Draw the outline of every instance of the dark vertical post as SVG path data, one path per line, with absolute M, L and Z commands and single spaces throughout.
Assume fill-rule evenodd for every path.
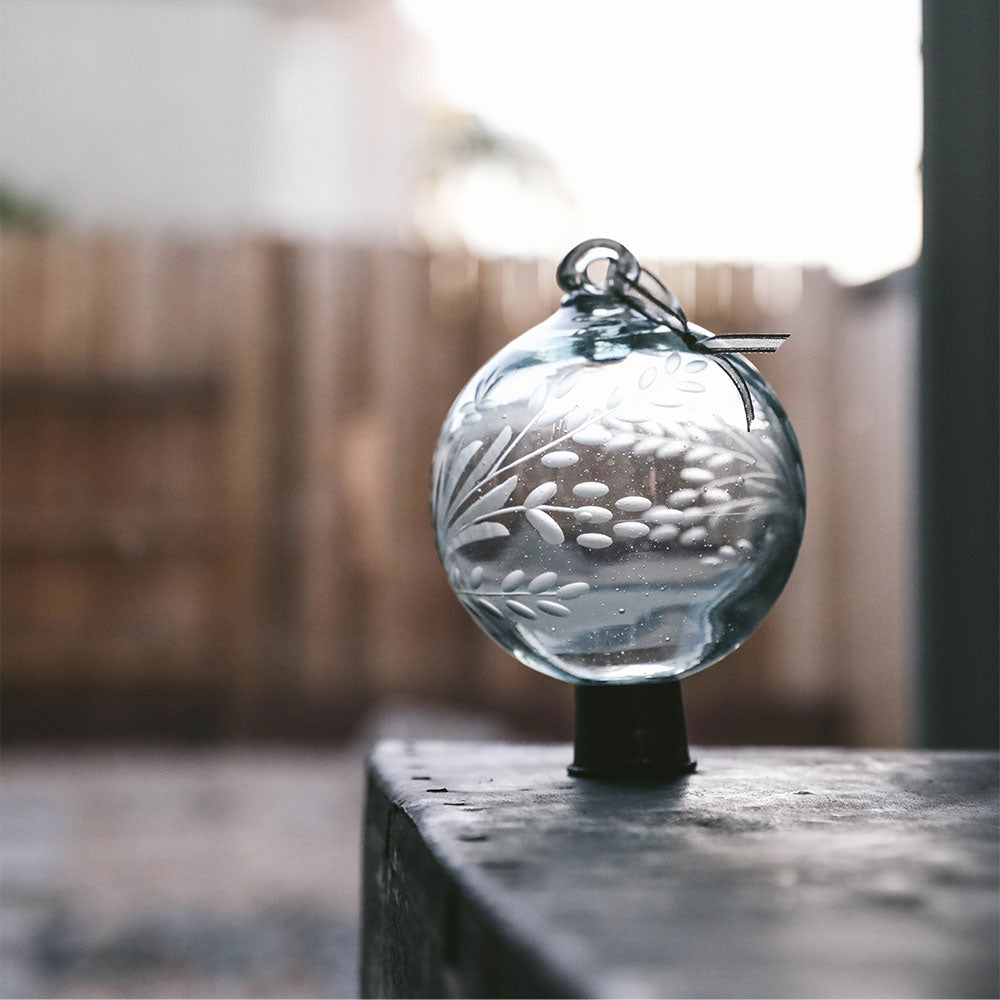
M 679 681 L 630 685 L 580 685 L 575 688 L 575 735 L 574 760 L 568 771 L 572 776 L 624 780 L 670 780 L 690 773 L 696 768 L 689 755 Z
M 998 10 L 996 0 L 923 0 L 924 98 L 924 243 L 921 264 L 920 453 L 920 581 L 921 737 L 926 746 L 996 746 L 998 739 L 998 531 L 998 239 Z

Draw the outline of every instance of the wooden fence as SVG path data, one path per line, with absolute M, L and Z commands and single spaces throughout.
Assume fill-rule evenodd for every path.
M 453 396 L 477 366 L 516 334 L 550 314 L 557 301 L 552 261 L 496 260 L 400 249 L 267 242 L 187 243 L 172 239 L 7 231 L 0 236 L 0 348 L 2 352 L 2 595 L 4 735 L 269 736 L 332 737 L 347 731 L 369 705 L 388 696 L 420 696 L 497 709 L 527 728 L 556 735 L 569 730 L 570 690 L 515 663 L 481 636 L 450 593 L 434 554 L 427 515 L 428 464 L 440 423 Z M 899 744 L 908 738 L 909 411 L 906 296 L 844 291 L 823 271 L 663 264 L 657 268 L 697 322 L 716 331 L 786 329 L 793 340 L 760 365 L 792 415 L 806 458 L 810 511 L 800 564 L 772 616 L 730 661 L 684 682 L 691 729 L 695 739 Z

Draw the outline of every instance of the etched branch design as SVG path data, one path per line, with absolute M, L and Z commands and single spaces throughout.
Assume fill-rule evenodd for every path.
M 568 604 L 587 593 L 591 588 L 586 582 L 574 581 L 559 585 L 557 573 L 549 571 L 537 575 L 525 583 L 526 574 L 520 569 L 509 573 L 498 583 L 489 584 L 484 578 L 484 567 L 476 565 L 466 580 L 458 570 L 451 576 L 455 591 L 464 602 L 474 605 L 498 617 L 505 617 L 510 614 L 524 620 L 536 620 L 541 615 L 556 618 L 568 617 L 573 613 Z
M 767 494 L 777 492 L 779 477 L 770 469 L 775 449 L 766 435 L 738 435 L 719 421 L 711 434 L 694 425 L 675 420 L 655 421 L 628 412 L 641 399 L 663 408 L 683 407 L 685 394 L 703 393 L 707 387 L 697 378 L 709 365 L 700 358 L 684 361 L 681 352 L 671 352 L 661 365 L 651 365 L 640 374 L 630 395 L 622 385 L 613 389 L 600 410 L 580 407 L 567 398 L 584 373 L 581 367 L 539 386 L 523 404 L 530 417 L 516 436 L 508 423 L 489 444 L 475 439 L 460 447 L 453 461 L 440 470 L 435 488 L 436 523 L 446 555 L 474 542 L 510 536 L 510 517 L 521 516 L 546 544 L 561 545 L 566 541 L 568 515 L 583 529 L 574 539 L 584 549 L 599 550 L 618 542 L 634 542 L 648 537 L 652 543 L 704 544 L 710 526 L 727 517 L 739 517 L 768 503 Z M 521 503 L 508 503 L 520 481 L 516 470 L 535 459 L 547 470 L 570 468 L 580 461 L 577 445 L 607 453 L 627 450 L 635 457 L 679 462 L 682 486 L 659 505 L 642 495 L 620 497 L 609 507 L 594 504 L 611 492 L 606 483 L 581 481 L 572 486 L 573 503 L 553 504 L 559 487 L 554 479 L 534 487 Z M 474 401 L 463 406 L 470 429 L 495 407 L 482 383 Z M 562 431 L 550 441 L 518 457 L 515 451 L 531 431 L 558 426 Z M 755 482 L 761 496 L 734 499 L 726 486 Z

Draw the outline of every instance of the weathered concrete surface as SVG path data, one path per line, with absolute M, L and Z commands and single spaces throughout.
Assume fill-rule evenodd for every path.
M 482 743 L 382 742 L 370 764 L 365 840 L 363 988 L 367 996 L 836 997 L 993 997 L 998 993 L 998 759 L 996 754 L 764 749 L 698 750 L 698 773 L 669 787 L 630 787 L 566 777 L 570 747 Z

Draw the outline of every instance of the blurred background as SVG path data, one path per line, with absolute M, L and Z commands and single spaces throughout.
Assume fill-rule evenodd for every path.
M 434 553 L 426 508 L 431 450 L 450 401 L 483 360 L 556 307 L 555 262 L 591 235 L 620 239 L 677 293 L 693 321 L 717 332 L 787 330 L 792 340 L 760 363 L 800 436 L 810 496 L 805 540 L 795 572 L 768 621 L 726 662 L 683 684 L 692 743 L 996 746 L 996 15 L 994 3 L 812 1 L 469 4 L 448 0 L 4 0 L 0 8 L 0 547 L 2 652 L 4 996 L 351 995 L 356 991 L 357 872 L 364 747 L 378 734 L 569 739 L 573 691 L 518 664 L 482 636 L 451 594 Z

